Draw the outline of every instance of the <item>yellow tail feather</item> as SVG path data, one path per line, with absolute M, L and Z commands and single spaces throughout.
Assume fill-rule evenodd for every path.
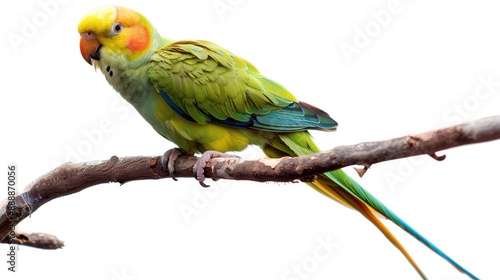
M 329 180 L 326 176 L 322 175 L 316 181 L 307 184 L 309 185 L 321 193 L 334 200 L 350 208 L 352 208 L 358 211 L 380 230 L 393 245 L 401 251 L 401 252 L 423 279 L 428 279 L 423 272 L 398 240 L 382 222 L 377 216 L 379 213 L 351 194 L 335 184 L 332 180 L 327 183 L 320 182 L 321 179 Z

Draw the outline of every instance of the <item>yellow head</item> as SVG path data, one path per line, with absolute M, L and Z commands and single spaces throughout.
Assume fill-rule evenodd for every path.
M 78 26 L 78 31 L 81 35 L 80 44 L 81 53 L 84 59 L 91 65 L 93 60 L 99 60 L 101 48 L 107 51 L 111 51 L 119 54 L 123 54 L 131 61 L 141 57 L 149 50 L 152 44 L 153 28 L 147 19 L 137 12 L 123 7 L 115 6 L 104 6 L 93 10 L 83 17 Z

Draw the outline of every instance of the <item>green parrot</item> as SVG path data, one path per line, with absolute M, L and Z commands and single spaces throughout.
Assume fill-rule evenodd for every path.
M 163 38 L 144 16 L 133 10 L 116 6 L 106 6 L 95 9 L 83 17 L 78 26 L 81 54 L 88 63 L 100 69 L 113 88 L 121 94 L 159 134 L 176 144 L 179 148 L 167 151 L 164 156 L 164 168 L 175 178 L 173 163 L 180 154 L 203 153 L 195 168 L 195 177 L 204 185 L 203 168 L 212 157 L 225 157 L 226 151 L 241 151 L 249 145 L 258 145 L 268 157 L 302 156 L 320 151 L 307 130 L 312 129 L 327 131 L 334 131 L 338 124 L 323 110 L 298 100 L 284 87 L 262 75 L 252 63 L 209 41 L 195 40 L 177 41 Z M 477 278 L 440 250 L 401 219 L 341 170 L 336 170 L 321 175 L 308 185 L 330 198 L 359 212 L 379 229 L 401 252 L 422 278 L 426 279 L 425 275 L 402 245 L 378 218 L 386 217 L 472 279 Z

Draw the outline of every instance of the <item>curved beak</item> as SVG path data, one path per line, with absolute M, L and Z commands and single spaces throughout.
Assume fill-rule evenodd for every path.
M 80 48 L 81 54 L 85 61 L 91 65 L 92 65 L 92 60 L 98 60 L 100 59 L 100 55 L 99 51 L 101 47 L 101 44 L 98 39 L 95 38 L 91 39 L 85 38 L 85 37 L 82 33 L 80 41 Z

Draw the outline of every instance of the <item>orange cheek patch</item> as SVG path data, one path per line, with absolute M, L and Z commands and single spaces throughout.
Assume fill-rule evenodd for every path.
M 143 25 L 136 25 L 132 27 L 131 26 L 130 34 L 134 34 L 133 35 L 129 41 L 127 46 L 129 50 L 133 53 L 135 53 L 143 51 L 147 49 L 150 45 L 151 39 L 151 35 L 148 29 Z

